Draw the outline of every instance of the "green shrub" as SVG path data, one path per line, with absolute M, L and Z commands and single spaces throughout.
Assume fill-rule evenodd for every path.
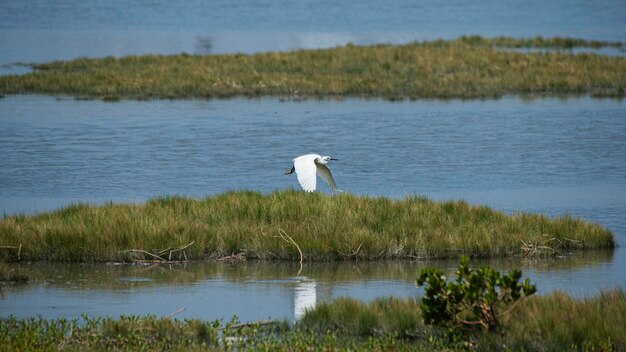
M 487 330 L 493 330 L 498 327 L 500 318 L 509 313 L 522 298 L 533 294 L 537 291 L 535 285 L 530 284 L 530 280 L 526 279 L 523 284 L 519 283 L 522 273 L 517 269 L 512 270 L 508 275 L 503 275 L 491 268 L 486 267 L 474 270 L 469 267 L 470 258 L 462 255 L 456 280 L 448 281 L 446 277 L 439 269 L 431 268 L 422 270 L 417 280 L 419 286 L 425 285 L 425 295 L 420 304 L 424 320 L 427 324 L 440 325 L 473 326 L 480 326 Z

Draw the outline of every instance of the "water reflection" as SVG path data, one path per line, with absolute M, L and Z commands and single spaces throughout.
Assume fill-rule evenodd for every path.
M 316 281 L 305 277 L 297 277 L 297 282 L 294 288 L 294 319 L 298 320 L 303 317 L 306 311 L 307 310 L 315 308 L 317 300 L 316 285 Z
M 301 272 L 298 263 L 266 261 L 248 261 L 236 263 L 193 262 L 166 265 L 108 264 L 45 263 L 35 262 L 31 263 L 11 264 L 29 276 L 32 282 L 49 287 L 78 290 L 91 289 L 110 291 L 123 290 L 144 287 L 157 287 L 164 284 L 171 285 L 192 285 L 216 281 L 226 281 L 247 285 L 251 284 L 268 285 L 287 283 L 289 287 L 296 283 L 314 280 L 321 282 L 341 285 L 364 281 L 376 280 L 381 278 L 405 281 L 412 281 L 422 268 L 435 266 L 452 273 L 457 269 L 458 260 L 421 261 L 345 262 L 305 262 Z M 477 259 L 472 262 L 473 266 L 491 266 L 503 271 L 519 268 L 536 272 L 553 272 L 555 276 L 562 271 L 588 270 L 595 267 L 612 263 L 614 251 L 610 250 L 575 252 L 563 257 L 540 257 L 531 259 L 514 257 L 508 258 Z
M 202 55 L 205 55 L 212 54 L 214 43 L 213 45 L 214 39 L 210 36 L 198 36 L 196 39 L 196 44 L 194 53 Z
M 153 314 L 164 316 L 185 307 L 186 310 L 176 316 L 182 318 L 189 317 L 207 319 L 229 318 L 236 314 L 241 320 L 284 319 L 299 319 L 307 309 L 313 308 L 318 303 L 346 296 L 368 301 L 383 296 L 411 297 L 422 293 L 415 286 L 415 277 L 422 268 L 436 265 L 453 276 L 458 264 L 457 260 L 408 262 L 399 261 L 381 262 L 305 263 L 301 274 L 297 263 L 286 262 L 265 262 L 219 263 L 193 262 L 182 265 L 125 265 L 29 263 L 16 265 L 21 271 L 31 277 L 31 282 L 24 285 L 0 285 L 0 309 L 2 316 L 15 315 L 21 317 L 40 315 L 46 317 L 77 317 L 83 314 L 101 316 L 108 315 L 115 316 L 127 314 Z M 525 260 L 520 258 L 509 258 L 475 261 L 474 266 L 490 265 L 501 271 L 519 268 L 536 283 L 541 294 L 556 290 L 563 290 L 575 296 L 588 296 L 616 286 L 626 288 L 624 277 L 602 274 L 616 272 L 610 251 L 595 251 L 573 254 L 565 258 Z

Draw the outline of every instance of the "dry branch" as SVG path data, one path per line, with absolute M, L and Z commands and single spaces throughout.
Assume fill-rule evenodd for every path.
M 299 260 L 300 268 L 297 275 L 299 275 L 302 270 L 303 266 L 303 258 L 304 260 L 303 254 L 299 246 L 284 230 L 280 229 L 279 230 L 279 235 L 281 236 L 274 236 L 280 238 L 289 243 L 292 243 L 297 249 L 299 253 L 300 257 L 300 262 Z
M 525 257 L 534 256 L 539 254 L 548 253 L 554 256 L 557 252 L 557 250 L 551 247 L 539 244 L 535 242 L 530 241 L 526 242 L 522 240 L 523 246 L 522 244 L 521 251 Z
M 165 318 L 167 319 L 172 317 L 186 310 L 187 309 L 183 307 L 169 314 L 164 317 Z
M 219 261 L 243 261 L 247 258 L 245 258 L 246 251 L 242 252 L 226 256 L 220 257 L 219 257 L 215 260 Z
M 353 257 L 354 256 L 358 254 L 361 249 L 363 245 L 363 243 L 361 243 L 354 252 L 353 250 L 352 253 L 346 254 L 341 252 L 337 250 L 338 253 L 347 258 Z M 353 249 L 347 244 L 346 245 L 350 251 L 351 250 Z
M 188 261 L 187 256 L 185 250 L 186 249 L 195 243 L 195 241 L 193 241 L 188 244 L 177 248 L 168 247 L 167 249 L 161 250 L 156 254 L 142 249 L 130 249 L 121 251 L 118 253 L 140 253 L 151 257 L 156 259 L 156 261 L 152 261 L 141 259 L 133 259 L 133 261 L 138 262 L 147 262 L 170 263 L 174 263 Z M 172 260 L 172 254 L 179 252 L 178 260 Z M 168 259 L 166 259 L 162 256 L 168 252 Z M 184 260 L 180 259 L 184 256 Z
M 163 254 L 168 253 L 168 261 L 172 261 L 172 254 L 177 252 L 181 252 L 185 259 L 185 261 L 187 261 L 187 257 L 185 252 L 184 250 L 189 247 L 195 243 L 195 241 L 193 241 L 188 244 L 184 246 L 177 248 L 168 248 L 161 251 L 157 254 L 160 256 L 165 255 Z M 179 262 L 180 260 L 180 253 L 179 255 Z
M 124 250 L 119 253 L 141 253 L 146 254 L 159 260 L 159 261 L 166 262 L 167 262 L 167 260 L 158 255 L 152 253 L 145 250 L 137 249 L 127 249 L 129 250 Z
M 231 329 L 236 329 L 253 326 L 257 326 L 275 324 L 279 323 L 279 321 L 275 320 L 263 320 L 259 321 L 245 323 L 233 324 L 229 326 L 227 326 Z M 221 327 L 222 330 L 226 328 L 227 327 Z

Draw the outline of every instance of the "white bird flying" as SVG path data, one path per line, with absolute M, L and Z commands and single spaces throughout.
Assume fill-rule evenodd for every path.
M 295 171 L 299 182 L 304 191 L 309 192 L 315 191 L 317 180 L 316 176 L 319 176 L 335 191 L 341 192 L 336 183 L 329 168 L 326 164 L 331 160 L 338 160 L 327 156 L 322 156 L 318 154 L 306 154 L 293 159 L 294 166 L 284 174 L 290 174 Z

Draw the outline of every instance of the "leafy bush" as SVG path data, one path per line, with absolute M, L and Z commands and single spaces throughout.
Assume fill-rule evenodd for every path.
M 419 286 L 425 285 L 425 294 L 420 303 L 424 320 L 427 324 L 440 325 L 452 325 L 469 327 L 481 326 L 486 330 L 493 330 L 498 327 L 500 318 L 510 312 L 523 298 L 536 293 L 536 288 L 528 278 L 520 285 L 519 281 L 522 274 L 520 270 L 514 269 L 507 275 L 503 275 L 491 268 L 486 267 L 474 270 L 469 267 L 470 260 L 469 256 L 462 256 L 460 262 L 456 280 L 448 281 L 446 277 L 439 269 L 431 268 L 422 270 L 417 280 Z

